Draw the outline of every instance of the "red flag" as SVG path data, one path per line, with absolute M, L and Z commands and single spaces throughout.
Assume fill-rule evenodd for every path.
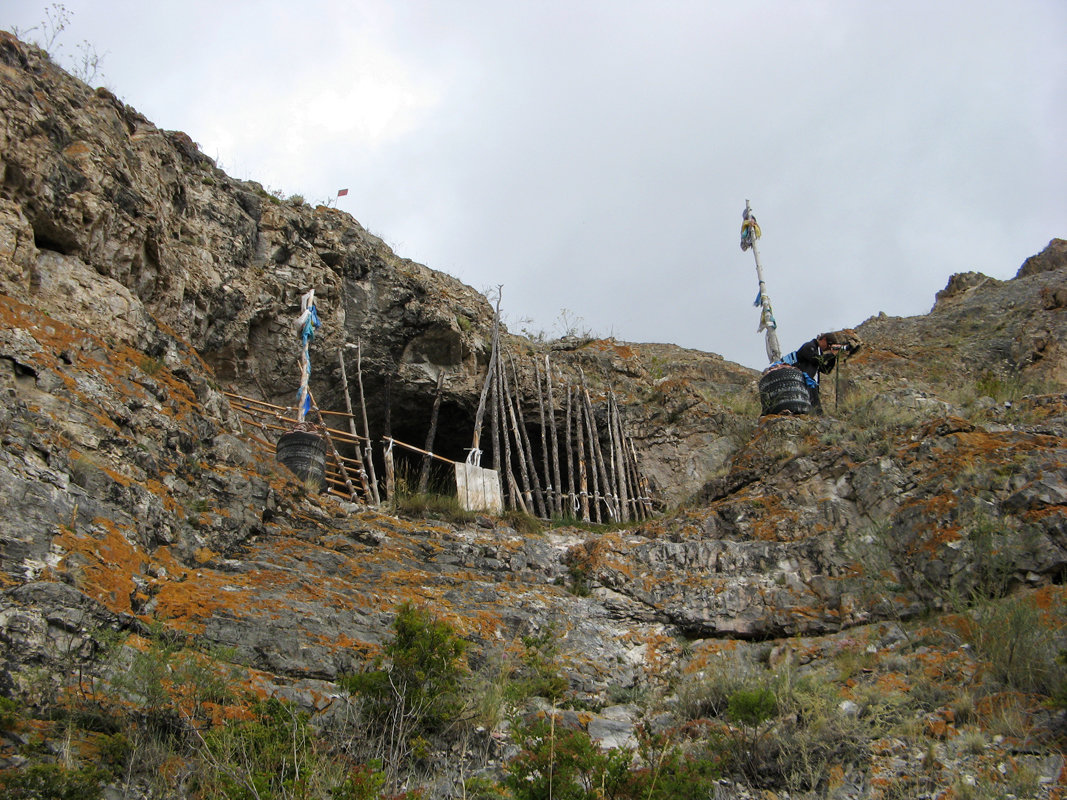
M 339 190 L 337 194 L 338 197 L 346 196 L 348 194 L 348 190 L 347 188 L 345 189 Z

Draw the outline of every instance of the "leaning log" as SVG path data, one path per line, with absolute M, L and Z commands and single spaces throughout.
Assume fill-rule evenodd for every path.
M 563 517 L 562 488 L 559 458 L 558 433 L 554 408 L 554 400 L 550 361 L 547 353 L 545 357 L 546 371 L 546 386 L 549 416 L 549 426 L 552 455 L 553 481 L 556 491 L 554 497 L 554 512 L 557 517 Z
M 424 449 L 429 453 L 432 453 L 436 433 L 446 371 L 441 369 L 438 376 L 435 399 L 432 407 L 430 425 Z M 428 490 L 428 485 L 431 459 L 429 455 L 424 455 L 420 471 L 418 490 L 419 494 L 426 494 Z

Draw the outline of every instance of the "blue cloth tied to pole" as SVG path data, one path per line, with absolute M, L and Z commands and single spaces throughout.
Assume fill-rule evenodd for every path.
M 317 312 L 316 306 L 312 304 L 309 309 L 309 312 L 306 316 L 301 332 L 302 343 L 306 346 L 314 337 L 315 330 L 320 326 L 321 322 Z

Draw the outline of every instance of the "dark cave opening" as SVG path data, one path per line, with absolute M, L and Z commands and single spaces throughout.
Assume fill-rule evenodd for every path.
M 365 375 L 364 382 L 368 421 L 373 444 L 374 466 L 380 493 L 385 487 L 384 437 L 389 434 L 396 440 L 421 450 L 426 448 L 435 396 L 435 385 L 387 382 L 378 375 Z M 431 451 L 436 455 L 454 462 L 465 462 L 472 446 L 478 397 L 450 394 L 446 387 L 438 413 L 438 420 Z M 416 493 L 425 455 L 396 444 L 393 448 L 393 458 L 399 493 Z M 530 454 L 542 488 L 547 488 L 540 416 L 536 407 L 523 404 L 524 423 Z M 431 457 L 428 492 L 445 495 L 455 493 L 456 487 L 453 465 Z M 499 459 L 493 451 L 490 410 L 486 409 L 483 417 L 480 443 L 482 467 L 498 469 L 505 454 L 502 444 Z M 337 411 L 345 408 L 344 391 L 338 374 L 336 382 L 320 390 L 322 407 Z M 349 375 L 351 397 L 357 430 L 362 435 L 363 429 L 357 382 Z M 556 421 L 558 430 L 560 470 L 565 473 L 567 466 L 562 415 L 558 413 Z M 522 481 L 518 450 L 512 439 L 511 446 L 512 471 L 521 488 Z M 546 431 L 546 444 L 552 444 Z M 510 436 L 510 420 L 507 426 Z

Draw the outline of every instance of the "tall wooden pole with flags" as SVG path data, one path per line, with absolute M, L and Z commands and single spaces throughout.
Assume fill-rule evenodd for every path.
M 751 249 L 754 255 L 759 286 L 759 291 L 754 306 L 761 308 L 760 322 L 757 332 L 765 332 L 766 353 L 771 364 L 781 360 L 781 351 L 776 331 L 776 324 L 769 296 L 766 289 L 762 267 L 756 242 L 761 237 L 761 230 L 751 209 L 749 202 L 746 198 L 746 204 L 741 231 L 741 250 Z

